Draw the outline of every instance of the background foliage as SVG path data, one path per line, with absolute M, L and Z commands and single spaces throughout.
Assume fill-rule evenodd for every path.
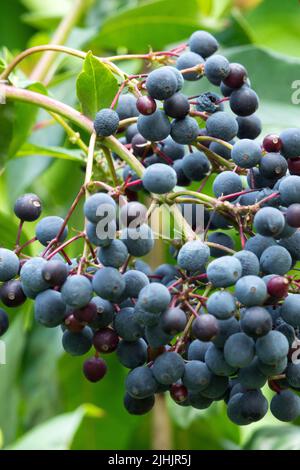
M 155 51 L 185 41 L 195 29 L 204 28 L 214 32 L 220 41 L 224 52 L 231 61 L 241 62 L 247 67 L 254 87 L 261 99 L 260 113 L 266 132 L 299 125 L 299 107 L 291 103 L 292 82 L 300 78 L 300 49 L 299 36 L 300 8 L 298 0 L 184 0 L 86 0 L 85 13 L 67 39 L 67 45 L 85 50 L 102 56 L 125 52 L 135 53 L 148 51 L 150 44 Z M 3 448 L 23 449 L 147 449 L 158 445 L 152 430 L 156 414 L 140 418 L 127 415 L 122 406 L 123 387 L 125 372 L 113 356 L 108 358 L 109 372 L 103 383 L 93 385 L 83 379 L 81 369 L 83 359 L 66 357 L 60 345 L 61 331 L 40 328 L 32 322 L 32 306 L 29 301 L 26 306 L 11 312 L 11 327 L 4 339 L 7 346 L 7 366 L 0 366 L 0 443 Z M 18 222 L 10 213 L 16 197 L 25 191 L 37 192 L 43 200 L 45 215 L 51 214 L 64 215 L 83 179 L 80 153 L 67 139 L 62 129 L 56 124 L 39 129 L 34 123 L 50 119 L 46 113 L 24 104 L 10 104 L 0 107 L 0 244 L 13 248 Z M 168 402 L 168 415 L 165 420 L 170 420 L 173 445 L 174 449 L 300 449 L 300 422 L 293 425 L 278 424 L 270 415 L 261 423 L 244 428 L 239 428 L 227 420 L 223 405 L 217 404 L 205 411 L 187 410 Z M 31 46 L 48 43 L 54 30 L 74 6 L 73 0 L 11 0 L 2 4 L 0 20 L 0 43 L 3 59 L 8 60 L 18 52 Z M 24 81 L 41 56 L 33 56 L 22 64 L 22 68 L 13 78 L 16 84 L 54 96 L 65 102 L 76 106 L 76 77 L 81 84 L 78 97 L 85 105 L 84 112 L 92 117 L 96 109 L 107 105 L 116 92 L 111 87 L 104 95 L 107 102 L 97 95 L 86 95 L 85 89 L 93 88 L 92 58 L 86 62 L 83 70 L 80 61 L 59 56 L 55 65 L 59 71 L 46 90 L 39 84 Z M 120 66 L 127 71 L 138 72 L 143 65 L 138 61 L 124 62 Z M 190 86 L 189 94 L 209 88 L 208 82 L 203 80 Z M 158 248 L 155 262 L 164 260 L 166 250 L 164 246 Z M 81 218 L 74 216 L 73 227 L 80 226 Z M 30 226 L 25 236 L 32 237 Z

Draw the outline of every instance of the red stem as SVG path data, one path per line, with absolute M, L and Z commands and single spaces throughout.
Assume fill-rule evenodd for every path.
M 52 252 L 48 255 L 47 260 L 49 260 L 58 253 L 72 243 L 77 240 L 85 237 L 85 234 L 81 233 L 77 235 L 68 240 L 58 247 Z

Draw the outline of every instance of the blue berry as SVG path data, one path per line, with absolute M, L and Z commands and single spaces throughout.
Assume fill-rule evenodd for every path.
M 258 234 L 248 239 L 245 245 L 245 249 L 253 253 L 258 257 L 256 258 L 260 258 L 263 252 L 268 248 L 277 244 L 273 237 L 268 237 Z
M 69 354 L 73 356 L 78 356 L 86 354 L 90 350 L 92 346 L 92 336 L 93 338 L 92 330 L 86 326 L 82 331 L 75 333 L 68 330 L 65 331 L 62 338 L 62 344 L 65 351 Z
M 107 327 L 113 321 L 114 317 L 114 309 L 112 304 L 108 301 L 98 296 L 91 298 L 91 303 L 95 304 L 96 305 L 96 309 L 97 311 L 96 316 L 90 324 L 90 326 L 94 329 L 101 329 Z
M 296 328 L 300 328 L 300 294 L 289 294 L 284 301 L 281 308 L 281 315 L 284 321 Z
M 237 134 L 238 130 L 238 126 L 237 122 L 234 117 L 223 111 L 219 111 L 214 113 L 207 119 L 206 123 L 206 127 L 208 135 L 228 142 L 232 140 Z
M 98 252 L 98 257 L 100 261 L 104 266 L 108 266 L 116 268 L 120 268 L 124 264 L 127 259 L 128 255 L 128 251 L 126 245 L 120 240 L 113 240 L 109 246 L 100 248 Z
M 242 330 L 249 336 L 256 338 L 266 335 L 272 328 L 272 320 L 271 316 L 268 311 L 264 308 L 258 306 L 254 306 L 250 308 L 247 308 L 244 313 L 240 322 Z
M 92 285 L 88 278 L 82 275 L 75 275 L 69 277 L 64 284 L 61 291 L 62 295 L 62 300 L 67 304 L 72 307 L 79 308 L 86 306 L 92 298 Z
M 143 288 L 149 284 L 149 280 L 147 276 L 147 275 L 140 271 L 136 270 L 129 270 L 124 274 L 125 286 L 125 291 L 127 296 L 131 298 L 137 298 L 140 292 Z
M 165 155 L 166 155 L 171 159 L 174 161 L 180 159 L 184 156 L 185 150 L 184 146 L 175 142 L 172 138 L 172 137 L 168 136 L 165 140 L 161 142 L 161 149 Z
M 224 346 L 224 356 L 227 363 L 233 367 L 239 368 L 244 367 L 248 365 L 252 362 L 254 356 L 255 350 L 255 344 L 253 340 L 248 336 L 244 333 L 235 333 L 228 338 Z
M 193 272 L 201 270 L 208 260 L 210 255 L 210 250 L 208 246 L 202 242 L 198 240 L 194 240 L 185 243 L 180 250 L 178 254 L 177 261 L 180 268 Z
M 279 234 L 283 229 L 285 224 L 285 220 L 283 214 L 278 209 L 271 207 L 264 207 L 259 210 L 256 214 L 254 218 L 254 222 L 253 223 L 254 227 L 259 234 L 265 236 L 275 236 Z
M 215 291 L 208 299 L 207 304 L 207 309 L 209 313 L 215 316 L 219 319 L 223 320 L 229 318 L 234 315 L 236 308 L 236 303 L 235 299 L 232 294 L 226 291 Z
M 205 74 L 208 79 L 212 84 L 216 85 L 220 85 L 223 80 L 229 75 L 230 71 L 230 65 L 228 61 L 224 56 L 216 54 L 210 57 L 206 60 L 205 67 Z
M 239 175 L 233 172 L 229 171 L 225 171 L 219 174 L 218 174 L 213 183 L 213 190 L 216 197 L 224 196 L 243 191 L 242 190 L 242 181 Z
M 44 259 L 39 257 L 29 259 L 21 268 L 20 276 L 22 287 L 26 296 L 31 298 L 35 295 L 49 288 L 48 283 L 44 279 L 42 275 L 42 269 L 47 263 Z
M 192 52 L 185 52 L 177 59 L 176 66 L 178 70 L 182 70 L 204 65 L 204 60 L 202 56 L 196 53 Z M 195 81 L 202 77 L 203 73 L 199 70 L 200 71 L 192 71 L 184 73 L 184 80 L 191 81 Z
M 115 111 L 118 114 L 119 120 L 123 120 L 129 118 L 138 116 L 138 111 L 136 107 L 136 103 L 137 99 L 136 98 L 133 94 L 129 93 L 124 93 L 126 94 L 121 94 L 118 100 L 118 103 Z
M 169 334 L 173 336 L 183 331 L 186 325 L 187 321 L 186 315 L 184 311 L 178 307 L 174 307 L 166 310 L 162 315 L 160 319 L 160 324 L 165 333 Z
M 129 308 L 124 308 L 119 311 L 116 315 L 114 321 L 114 328 L 118 335 L 122 338 L 127 341 L 135 341 L 140 338 L 143 334 L 143 329 L 137 321 L 135 312 L 133 308 L 127 307 Z
M 158 385 L 154 377 L 153 373 L 151 369 L 147 367 L 140 366 L 131 371 L 127 376 L 125 384 L 126 390 L 132 398 L 143 399 L 152 396 L 156 392 Z
M 170 385 L 180 379 L 181 379 L 185 371 L 184 361 L 178 353 L 174 352 L 166 352 L 159 356 L 158 356 L 154 362 L 152 369 L 155 379 L 160 383 L 164 385 Z
M 42 245 L 47 246 L 50 241 L 57 237 L 62 226 L 64 222 L 62 218 L 55 216 L 49 216 L 40 220 L 36 227 L 36 236 Z M 66 238 L 68 233 L 68 229 L 69 228 L 65 227 L 59 239 L 60 242 L 63 242 Z
M 194 32 L 190 37 L 188 43 L 191 51 L 201 55 L 202 57 L 206 58 L 210 56 L 216 52 L 219 46 L 218 41 L 211 34 L 206 31 L 199 30 Z
M 110 245 L 114 239 L 117 229 L 115 220 L 111 220 L 113 221 L 106 223 L 102 224 L 101 222 L 94 223 L 90 222 L 87 223 L 86 230 L 87 236 L 90 242 L 96 246 L 102 247 L 106 247 Z
M 84 213 L 86 218 L 91 222 L 95 224 L 100 221 L 103 217 L 107 216 L 107 213 L 111 214 L 111 216 L 115 216 L 115 211 L 116 205 L 115 201 L 108 195 L 104 193 L 95 193 L 87 199 L 84 205 Z
M 238 321 L 237 321 L 235 317 L 231 317 L 225 320 L 218 320 L 217 324 L 218 328 L 218 333 L 212 341 L 215 345 L 216 346 L 220 348 L 223 348 L 226 341 L 230 336 L 236 333 L 240 332 L 240 325 Z
M 190 361 L 195 360 L 204 362 L 205 358 L 206 351 L 207 351 L 211 343 L 208 342 L 204 342 L 197 339 L 194 339 L 190 344 L 188 348 L 188 360 Z
M 220 245 L 225 248 L 234 249 L 235 246 L 234 241 L 230 236 L 222 232 L 212 232 L 208 237 L 208 242 L 213 243 Z M 225 256 L 227 252 L 223 248 L 219 248 L 214 246 L 210 246 L 210 253 L 212 257 L 220 257 Z
M 211 378 L 210 382 L 207 388 L 206 388 L 200 392 L 202 395 L 206 397 L 214 400 L 218 400 L 222 399 L 225 393 L 228 389 L 228 386 L 229 382 L 227 377 L 222 376 L 212 375 Z
M 298 260 L 300 259 L 300 231 L 296 231 L 294 234 L 287 238 L 281 239 L 279 243 L 280 243 L 280 245 L 287 249 L 293 259 Z
M 199 131 L 199 127 L 197 121 L 193 118 L 189 116 L 180 119 L 176 119 L 172 122 L 171 127 L 171 136 L 176 143 L 187 145 L 193 143 L 197 138 Z
M 139 257 L 148 254 L 153 249 L 154 245 L 154 236 L 152 230 L 147 224 L 143 224 L 139 227 L 135 228 L 126 228 L 122 231 L 121 235 L 121 239 L 127 247 L 128 251 L 130 255 Z
M 259 359 L 264 363 L 268 365 L 274 365 L 288 354 L 289 349 L 289 345 L 287 340 L 285 336 L 281 333 L 277 331 L 270 331 L 268 334 L 263 336 L 257 340 L 256 345 L 256 352 Z
M 160 318 L 156 323 L 151 325 L 147 325 L 145 328 L 145 338 L 150 347 L 155 349 L 166 345 L 170 343 L 173 337 L 173 336 L 165 332 L 162 328 Z M 151 315 L 154 316 L 154 314 Z
M 113 302 L 117 302 L 121 297 L 125 289 L 125 281 L 122 275 L 117 269 L 110 267 L 105 267 L 98 270 L 94 276 L 92 282 L 94 291 L 101 297 L 105 299 Z
M 270 404 L 270 409 L 272 414 L 279 420 L 284 422 L 288 422 L 292 421 L 300 416 L 300 397 L 291 391 L 289 390 L 283 390 L 273 397 Z
M 238 128 L 238 132 L 237 137 L 241 139 L 253 139 L 257 138 L 260 134 L 262 130 L 262 123 L 260 119 L 256 114 L 252 114 L 252 115 L 244 117 L 240 116 L 237 117 Z
M 148 311 L 152 313 L 156 313 L 157 314 L 164 311 L 168 306 L 171 300 L 171 296 L 168 289 L 163 285 L 156 282 L 153 282 L 142 289 L 139 294 L 138 299 L 137 306 Z
M 169 67 L 161 67 L 151 72 L 148 76 L 146 82 L 146 88 L 148 92 L 151 97 L 160 100 L 164 100 L 171 97 L 177 90 L 178 83 L 175 75 Z
M 283 156 L 278 153 L 268 153 L 262 157 L 259 166 L 259 171 L 262 176 L 269 179 L 280 178 L 286 174 L 288 168 L 288 164 L 286 160 Z
M 210 371 L 205 363 L 197 360 L 193 360 L 185 363 L 184 373 L 182 379 L 183 384 L 187 387 L 189 391 L 200 392 L 206 388 L 209 384 L 212 375 Z
M 165 139 L 169 135 L 171 130 L 171 126 L 169 120 L 167 116 L 164 112 L 160 110 L 156 110 L 153 114 L 148 116 L 140 115 L 137 122 L 138 130 L 141 135 L 147 140 L 157 142 L 155 141 L 160 141 Z
M 259 274 L 260 268 L 259 260 L 257 256 L 253 253 L 252 252 L 245 249 L 234 254 L 234 258 L 235 256 L 240 262 L 242 266 L 242 276 L 252 275 L 256 276 Z
M 46 327 L 55 327 L 62 323 L 65 317 L 66 313 L 66 305 L 62 299 L 61 293 L 53 290 L 49 289 L 37 295 L 35 302 L 35 317 L 36 321 Z
M 247 275 L 240 278 L 235 285 L 235 289 L 234 293 L 239 302 L 244 305 L 249 307 L 256 305 L 262 305 L 265 301 L 267 297 L 267 290 L 265 282 L 259 277 L 251 275 Z
M 218 348 L 213 344 L 208 348 L 205 357 L 205 362 L 211 372 L 219 376 L 230 376 L 236 373 L 238 367 L 233 367 L 226 362 L 223 351 Z
M 126 392 L 124 399 L 124 406 L 128 412 L 129 414 L 136 415 L 143 415 L 149 412 L 153 407 L 155 402 L 155 398 L 154 395 L 152 395 L 146 398 L 142 399 L 136 399 L 132 397 L 127 393 Z
M 123 366 L 132 369 L 144 365 L 147 360 L 147 346 L 146 342 L 142 339 L 138 339 L 137 341 L 133 341 L 129 342 L 124 340 L 121 340 L 118 345 L 116 352 L 118 359 Z
M 279 137 L 281 141 L 282 145 L 281 152 L 286 158 L 292 158 L 290 159 L 296 158 L 300 156 L 300 129 L 298 128 L 290 128 L 281 132 L 281 133 Z
M 258 143 L 254 142 L 253 140 L 247 139 L 242 139 L 235 143 L 232 150 L 231 155 L 233 160 L 235 164 L 242 168 L 251 168 L 257 165 L 260 161 L 262 157 L 261 149 Z
M 258 359 L 254 358 L 252 362 L 246 367 L 240 369 L 238 375 L 238 379 L 241 385 L 247 389 L 256 389 L 261 388 L 265 385 L 267 378 L 260 370 L 258 366 Z
M 207 275 L 210 282 L 216 287 L 227 287 L 235 284 L 242 274 L 242 266 L 238 259 L 234 257 L 230 256 L 224 256 L 210 262 L 207 268 Z
M 176 173 L 173 168 L 165 164 L 157 163 L 149 167 L 144 171 L 143 180 L 143 186 L 150 192 L 158 194 L 164 194 L 173 190 L 177 182 L 177 178 Z
M 260 263 L 261 269 L 264 273 L 269 274 L 274 274 L 283 275 L 287 273 L 291 269 L 292 263 L 292 259 L 290 254 L 287 249 L 281 246 L 276 246 L 276 245 L 268 248 L 263 252 L 260 259 Z
M 211 142 L 209 146 L 209 148 L 210 150 L 223 158 L 227 159 L 225 160 L 230 160 L 231 158 L 231 150 L 222 144 L 218 142 Z M 232 144 L 235 142 L 233 140 L 229 142 Z
M 117 112 L 113 110 L 108 108 L 104 108 L 97 113 L 95 119 L 94 124 L 94 128 L 96 133 L 98 137 L 106 137 L 116 133 L 118 129 L 119 125 L 119 116 Z
M 182 161 L 182 169 L 186 177 L 193 181 L 201 181 L 209 172 L 211 167 L 208 159 L 204 153 L 200 151 L 196 151 L 185 156 Z
M 3 282 L 8 281 L 12 279 L 18 274 L 20 265 L 19 259 L 16 254 L 12 251 L 4 248 L 0 248 L 0 281 Z
M 163 105 L 165 113 L 169 116 L 173 118 L 181 119 L 183 118 L 189 113 L 190 109 L 190 105 L 187 97 L 181 93 L 176 92 L 173 96 L 165 100 Z
M 300 203 L 300 176 L 294 175 L 292 175 L 287 177 L 282 180 L 281 181 L 279 185 L 279 189 L 281 200 L 284 205 L 288 206 L 295 203 Z

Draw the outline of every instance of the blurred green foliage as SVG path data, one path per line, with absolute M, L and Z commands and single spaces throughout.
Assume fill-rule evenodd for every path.
M 267 132 L 299 124 L 299 109 L 291 103 L 291 82 L 300 78 L 300 56 L 299 33 L 300 7 L 298 1 L 263 0 L 259 2 L 224 0 L 99 0 L 88 1 L 85 16 L 69 35 L 67 45 L 102 55 L 131 52 L 135 53 L 147 51 L 151 46 L 156 50 L 185 41 L 196 28 L 203 28 L 213 31 L 220 41 L 224 52 L 231 61 L 241 62 L 247 67 L 254 88 L 261 97 L 260 114 Z M 25 306 L 11 312 L 11 328 L 4 338 L 7 346 L 7 365 L 0 367 L 0 442 L 3 447 L 17 449 L 144 449 L 152 447 L 152 415 L 140 418 L 127 415 L 122 406 L 125 371 L 112 355 L 108 360 L 109 372 L 105 380 L 99 384 L 89 384 L 82 376 L 81 368 L 84 358 L 68 358 L 62 351 L 60 329 L 49 330 L 41 328 L 32 322 L 32 305 L 30 301 Z M 62 129 L 57 125 L 36 128 L 32 131 L 34 124 L 46 122 L 50 117 L 27 104 L 0 106 L 0 132 L 1 138 L 0 161 L 1 170 L 0 185 L 0 245 L 12 247 L 17 229 L 17 220 L 10 212 L 15 198 L 26 190 L 38 193 L 43 201 L 45 215 L 52 214 L 64 215 L 83 181 L 82 154 L 67 139 Z M 172 425 L 172 446 L 177 449 L 300 449 L 300 431 L 299 426 L 278 424 L 270 415 L 261 423 L 241 429 L 229 422 L 223 405 L 216 404 L 206 411 L 189 410 L 176 406 L 169 399 L 167 404 Z M 47 43 L 53 31 L 75 3 L 71 0 L 11 0 L 2 4 L 0 23 L 0 46 L 6 59 L 29 46 Z M 37 84 L 23 82 L 41 56 L 34 56 L 23 63 L 13 80 L 20 86 L 36 89 L 76 106 L 76 77 L 81 72 L 82 64 L 76 59 L 58 57 L 55 65 L 58 70 L 47 91 Z M 100 96 L 92 78 L 94 71 L 92 62 L 87 64 L 77 83 L 81 83 L 78 97 L 87 107 L 84 111 L 92 115 L 103 99 L 110 102 L 111 96 L 102 90 Z M 186 87 L 189 94 L 210 88 L 206 79 Z M 142 69 L 142 64 L 138 61 L 120 63 L 128 71 L 135 73 Z M 72 228 L 79 229 L 82 223 L 79 206 L 72 220 Z M 34 235 L 31 225 L 25 228 L 24 240 Z M 158 255 L 163 262 L 167 252 L 164 246 L 158 248 Z M 74 255 L 81 246 L 75 244 L 69 255 Z M 91 97 L 88 92 L 90 88 L 94 90 Z M 239 9 L 237 3 L 246 8 Z

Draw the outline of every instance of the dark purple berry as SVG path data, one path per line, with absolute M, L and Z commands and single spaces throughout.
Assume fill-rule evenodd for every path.
M 142 96 L 137 99 L 136 106 L 139 112 L 144 115 L 149 115 L 153 114 L 156 110 L 157 107 L 155 99 L 147 95 L 143 95 L 145 96 Z
M 190 109 L 190 105 L 188 100 L 186 96 L 181 93 L 175 93 L 174 95 L 164 101 L 164 110 L 167 115 L 173 118 L 181 119 L 183 118 L 189 113 Z
M 244 85 L 247 79 L 247 72 L 246 70 L 241 64 L 237 63 L 231 63 L 230 66 L 230 70 L 229 74 L 223 81 L 224 84 L 228 87 L 235 89 L 239 88 Z
M 204 341 L 209 341 L 214 338 L 217 334 L 219 330 L 218 323 L 217 319 L 211 314 L 200 314 L 194 321 L 192 325 L 192 331 L 194 336 L 198 339 Z
M 53 287 L 57 286 L 61 286 L 66 280 L 68 276 L 68 269 L 66 265 L 61 261 L 57 260 L 49 260 L 45 265 L 42 270 L 42 275 L 44 279 L 49 285 Z
M 21 282 L 18 280 L 12 280 L 3 284 L 0 290 L 0 296 L 1 300 L 6 306 L 11 307 L 17 307 L 23 304 L 26 300 L 26 295 L 25 295 L 21 286 Z
M 104 328 L 104 329 L 97 331 L 94 336 L 93 341 L 94 346 L 97 351 L 103 353 L 110 353 L 116 350 L 117 347 L 119 342 L 119 338 L 116 332 L 110 328 Z
M 91 382 L 97 382 L 101 380 L 105 375 L 107 371 L 107 366 L 105 362 L 102 358 L 93 357 L 91 358 L 86 360 L 83 365 L 83 372 L 86 378 Z
M 2 336 L 8 330 L 9 324 L 8 316 L 4 310 L 0 309 L 0 336 Z
M 287 210 L 286 213 L 286 221 L 288 225 L 292 227 L 299 228 L 300 226 L 300 205 L 299 203 L 295 203 L 291 205 L 290 205 Z
M 95 303 L 91 302 L 84 307 L 83 308 L 74 310 L 73 313 L 74 317 L 80 322 L 87 323 L 91 323 L 96 319 L 97 313 L 97 307 Z
M 149 143 L 142 135 L 138 133 L 133 138 L 131 143 L 132 145 L 132 150 L 134 155 L 138 157 L 142 157 L 144 158 L 152 154 L 153 153 L 151 147 Z
M 289 159 L 288 160 L 288 165 L 289 171 L 291 175 L 295 175 L 299 176 L 300 174 L 300 157 L 297 158 Z
M 14 210 L 15 214 L 20 220 L 29 222 L 34 221 L 38 219 L 41 213 L 42 209 L 41 202 L 38 196 L 34 194 L 26 194 L 19 197 L 16 202 L 14 206 Z

